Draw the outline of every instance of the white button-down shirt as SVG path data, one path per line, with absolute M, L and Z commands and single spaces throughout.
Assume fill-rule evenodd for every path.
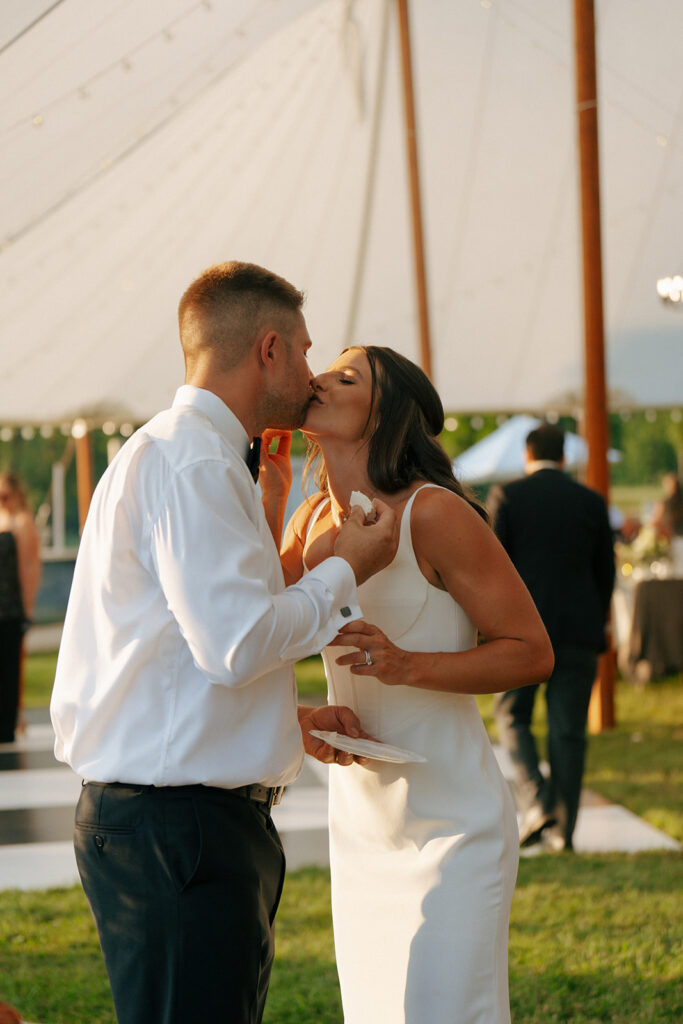
M 360 618 L 353 572 L 345 560 L 331 557 L 290 588 L 285 588 L 278 553 L 267 525 L 259 493 L 243 460 L 250 441 L 237 418 L 215 394 L 187 385 L 179 388 L 172 408 L 159 414 L 134 434 L 116 456 L 96 487 L 79 549 L 58 660 L 51 710 L 56 737 L 55 754 L 88 780 L 169 786 L 196 783 L 230 788 L 255 782 L 273 786 L 293 781 L 301 767 L 303 750 L 297 718 L 293 661 L 319 651 L 350 618 Z

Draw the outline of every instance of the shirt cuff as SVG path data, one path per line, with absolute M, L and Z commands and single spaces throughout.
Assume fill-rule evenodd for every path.
M 358 602 L 355 576 L 348 562 L 344 559 L 337 556 L 331 556 L 307 573 L 307 577 L 318 578 L 334 596 L 334 601 L 330 615 L 329 624 L 338 632 L 340 628 L 349 622 L 363 618 L 363 613 Z

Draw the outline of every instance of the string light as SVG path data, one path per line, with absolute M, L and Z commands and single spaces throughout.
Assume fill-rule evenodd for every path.
M 683 276 L 679 275 L 662 278 L 657 281 L 656 288 L 658 294 L 664 303 L 670 303 L 674 305 L 682 304 L 683 296 Z

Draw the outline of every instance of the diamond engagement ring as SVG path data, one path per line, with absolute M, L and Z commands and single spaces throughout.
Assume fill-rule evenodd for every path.
M 368 650 L 366 648 L 364 651 L 365 659 L 365 664 L 370 667 L 373 663 L 372 659 Z

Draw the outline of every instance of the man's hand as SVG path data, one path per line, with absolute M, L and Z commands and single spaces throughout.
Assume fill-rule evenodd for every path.
M 343 558 L 351 565 L 358 585 L 391 563 L 397 550 L 399 535 L 399 525 L 394 511 L 382 501 L 376 499 L 373 503 L 377 512 L 377 518 L 371 523 L 365 523 L 365 514 L 359 506 L 353 506 L 335 541 L 334 554 Z
M 298 715 L 304 746 L 306 753 L 327 764 L 335 763 L 342 765 L 348 765 L 354 762 L 365 764 L 368 759 L 335 749 L 323 741 L 310 735 L 310 729 L 335 732 L 355 738 L 373 739 L 361 727 L 359 719 L 350 708 L 343 706 L 326 706 L 310 707 L 298 705 Z

